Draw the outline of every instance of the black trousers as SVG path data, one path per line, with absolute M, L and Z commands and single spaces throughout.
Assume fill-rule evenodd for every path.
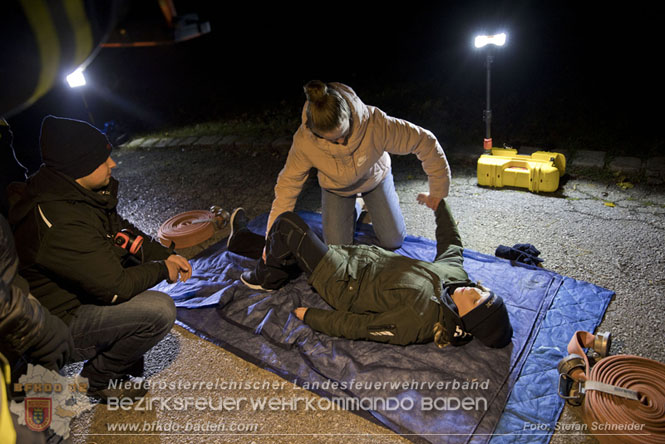
M 280 215 L 274 222 L 266 239 L 246 229 L 242 230 L 233 236 L 228 249 L 232 252 L 249 257 L 260 257 L 265 244 L 266 251 L 266 261 L 259 260 L 255 270 L 256 276 L 263 287 L 269 289 L 278 289 L 303 271 L 309 277 L 328 250 L 327 246 L 295 212 L 287 212 Z

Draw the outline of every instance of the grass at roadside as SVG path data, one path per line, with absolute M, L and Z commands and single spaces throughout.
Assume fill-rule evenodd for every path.
M 160 137 L 172 137 L 177 138 L 195 136 L 218 135 L 225 135 L 263 137 L 263 136 L 273 138 L 292 135 L 299 126 L 299 114 L 295 118 L 275 112 L 266 111 L 258 114 L 251 114 L 245 113 L 237 117 L 207 121 L 188 125 L 166 127 L 154 131 L 136 135 L 135 137 L 155 138 Z

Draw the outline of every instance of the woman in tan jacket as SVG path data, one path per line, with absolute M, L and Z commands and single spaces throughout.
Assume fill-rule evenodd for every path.
M 324 241 L 330 245 L 352 245 L 356 219 L 359 215 L 355 199 L 362 195 L 380 245 L 388 249 L 399 248 L 407 234 L 392 176 L 390 154 L 404 155 L 413 153 L 421 160 L 423 168 L 428 177 L 430 199 L 426 204 L 435 211 L 439 201 L 448 195 L 450 180 L 449 166 L 442 148 L 432 133 L 409 122 L 388 116 L 378 108 L 364 104 L 351 88 L 341 83 L 324 83 L 315 79 L 304 86 L 307 98 L 302 115 L 302 123 L 293 138 L 293 143 L 274 190 L 275 196 L 266 229 L 268 233 L 277 216 L 293 209 L 311 168 L 318 169 L 318 179 L 322 192 L 322 221 Z

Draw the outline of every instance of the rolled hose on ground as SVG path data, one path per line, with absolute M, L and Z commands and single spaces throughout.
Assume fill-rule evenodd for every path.
M 665 443 L 665 364 L 642 357 L 630 355 L 618 355 L 603 357 L 592 366 L 583 348 L 593 348 L 596 337 L 589 332 L 577 331 L 567 346 L 570 355 L 561 362 L 558 370 L 584 386 L 583 390 L 577 390 L 578 396 L 583 395 L 582 416 L 590 432 L 603 444 L 625 443 L 633 444 Z M 566 368 L 565 360 L 573 363 Z
M 158 231 L 158 237 L 160 242 L 169 248 L 174 242 L 174 248 L 179 249 L 191 247 L 199 244 L 211 238 L 214 234 L 216 229 L 224 227 L 228 222 L 230 217 L 228 212 L 214 205 L 210 210 L 194 210 L 178 214 L 165 221 L 160 227 Z
M 665 365 L 653 360 L 631 355 L 617 355 L 604 358 L 593 366 L 587 379 L 639 392 L 640 400 L 633 400 L 597 391 L 586 391 L 583 406 L 583 417 L 590 430 L 597 435 L 597 439 L 602 443 L 665 443 Z

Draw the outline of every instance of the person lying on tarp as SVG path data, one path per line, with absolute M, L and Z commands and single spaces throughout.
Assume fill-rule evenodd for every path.
M 355 339 L 362 339 L 401 345 L 434 341 L 439 348 L 448 345 L 464 345 L 475 337 L 487 346 L 497 348 L 506 347 L 511 341 L 512 329 L 506 308 L 501 297 L 484 287 L 471 281 L 463 267 L 463 246 L 451 212 L 443 199 L 435 210 L 437 251 L 434 262 L 417 260 L 371 245 L 326 246 L 301 218 L 291 211 L 280 215 L 272 226 L 267 237 L 265 262 L 260 259 L 254 269 L 243 271 L 241 281 L 252 289 L 268 291 L 279 289 L 302 271 L 308 276 L 308 282 L 334 310 L 300 307 L 294 309 L 294 314 L 312 328 L 327 335 Z M 246 228 L 247 220 L 243 208 L 234 210 L 231 220 L 232 231 L 227 244 L 229 251 L 246 255 L 248 245 L 260 245 L 256 235 Z M 418 201 L 422 204 L 426 202 L 428 194 L 419 194 Z

